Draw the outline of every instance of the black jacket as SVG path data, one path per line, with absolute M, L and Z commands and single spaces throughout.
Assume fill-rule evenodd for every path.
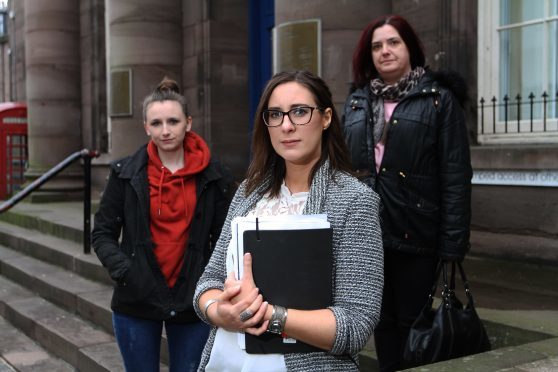
M 365 182 L 376 189 L 381 198 L 382 206 L 380 214 L 384 245 L 385 249 L 394 249 L 412 253 L 430 255 L 437 252 L 443 259 L 462 260 L 469 247 L 471 208 L 471 182 L 472 172 L 467 132 L 463 112 L 455 95 L 463 96 L 464 83 L 446 75 L 435 75 L 429 70 L 419 82 L 397 105 L 390 119 L 384 154 L 379 172 L 376 173 L 373 138 L 373 121 L 369 86 L 357 89 L 349 95 L 344 107 L 343 128 L 354 168 Z M 457 90 L 453 93 L 447 83 L 453 83 Z
M 227 212 L 231 194 L 228 189 L 233 184 L 217 162 L 211 162 L 203 172 L 196 176 L 197 195 L 195 212 L 191 225 L 182 270 L 176 283 L 172 289 L 169 288 L 156 260 L 150 231 L 149 210 L 150 206 L 147 175 L 147 164 L 148 158 L 146 146 L 142 146 L 135 154 L 112 163 L 108 180 L 98 211 L 95 215 L 92 237 L 93 246 L 98 257 L 109 273 L 115 284 L 111 305 L 114 311 L 142 318 L 156 320 L 169 320 L 175 322 L 190 322 L 199 320 L 193 309 L 193 295 L 197 282 L 207 263 L 220 233 Z

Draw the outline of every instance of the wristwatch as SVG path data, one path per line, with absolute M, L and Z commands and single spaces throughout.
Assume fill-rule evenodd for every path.
M 275 305 L 274 304 L 272 313 L 267 330 L 268 332 L 280 335 L 282 334 L 284 329 L 287 317 L 287 309 L 281 306 Z

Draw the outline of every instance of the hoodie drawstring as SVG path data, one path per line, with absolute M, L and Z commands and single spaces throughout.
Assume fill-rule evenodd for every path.
M 158 209 L 158 213 L 159 217 L 161 215 L 162 199 L 162 188 L 165 170 L 165 168 L 164 166 L 160 167 L 162 168 L 159 182 L 158 187 L 158 196 L 159 200 Z
M 184 208 L 185 218 L 188 219 L 188 210 L 187 212 L 188 205 L 186 197 L 185 185 L 184 181 L 184 177 L 180 177 L 181 183 L 182 192 L 184 203 Z

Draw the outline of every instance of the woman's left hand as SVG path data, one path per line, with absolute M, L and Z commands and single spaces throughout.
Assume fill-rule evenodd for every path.
M 253 277 L 252 268 L 252 257 L 250 253 L 246 253 L 243 258 L 243 276 L 240 281 L 241 291 L 235 298 L 241 298 L 243 293 L 249 293 L 253 288 L 257 288 Z M 260 335 L 267 331 L 269 320 L 264 320 L 269 306 L 265 301 L 251 320 L 251 324 L 245 329 L 245 332 L 254 335 Z M 254 310 L 251 307 L 247 310 Z
M 225 282 L 225 289 L 236 286 L 240 286 L 240 292 L 234 297 L 230 300 L 234 305 L 245 298 L 256 286 L 253 278 L 252 269 L 252 258 L 250 253 L 246 253 L 243 257 L 243 275 L 240 280 L 236 280 L 235 276 L 233 272 L 230 273 Z
M 230 330 L 235 329 L 241 331 L 245 331 L 252 334 L 262 334 L 267 328 L 267 321 L 264 321 L 264 317 L 267 311 L 267 302 L 263 301 L 263 298 L 255 284 L 252 274 L 252 256 L 248 253 L 244 255 L 243 267 L 244 271 L 242 279 L 238 280 L 235 277 L 234 272 L 230 272 L 225 282 L 224 292 L 221 297 L 218 312 L 220 317 L 224 320 L 226 324 L 225 328 Z

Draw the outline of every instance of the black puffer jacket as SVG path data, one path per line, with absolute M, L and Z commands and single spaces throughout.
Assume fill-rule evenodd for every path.
M 170 320 L 174 322 L 190 322 L 199 320 L 193 309 L 193 295 L 197 282 L 207 263 L 218 238 L 227 213 L 231 193 L 228 189 L 232 184 L 217 162 L 211 162 L 207 168 L 196 177 L 197 196 L 195 212 L 190 228 L 189 238 L 186 244 L 184 263 L 178 279 L 172 290 L 168 287 L 154 255 L 150 230 L 149 213 L 150 206 L 147 175 L 147 164 L 148 158 L 146 146 L 142 146 L 134 155 L 112 163 L 108 181 L 98 211 L 95 216 L 92 240 L 95 251 L 102 264 L 106 267 L 115 284 L 111 306 L 114 311 L 142 318 L 156 320 Z
M 373 121 L 369 86 L 355 90 L 349 96 L 345 104 L 343 117 L 344 133 L 351 155 L 354 168 L 365 182 L 376 189 L 382 201 L 381 224 L 385 249 L 394 249 L 417 254 L 432 254 L 437 252 L 442 259 L 461 260 L 469 249 L 471 186 L 472 171 L 467 133 L 463 112 L 455 96 L 463 97 L 464 84 L 454 76 L 436 75 L 428 71 L 419 82 L 397 105 L 389 121 L 389 130 L 380 170 L 376 173 L 373 138 Z M 448 83 L 458 89 L 453 93 Z

